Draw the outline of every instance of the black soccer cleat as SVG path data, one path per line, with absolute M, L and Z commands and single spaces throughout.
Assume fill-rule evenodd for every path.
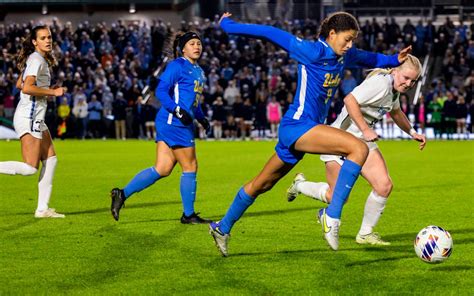
M 194 213 L 189 216 L 186 216 L 183 212 L 183 214 L 180 220 L 182 224 L 208 224 L 212 222 L 211 220 L 200 218 L 202 217 L 199 217 L 198 213 Z
M 124 206 L 125 198 L 124 194 L 122 189 L 117 188 L 113 188 L 110 194 L 112 202 L 111 203 L 111 211 L 112 215 L 117 222 L 119 219 L 119 213 L 122 207 Z

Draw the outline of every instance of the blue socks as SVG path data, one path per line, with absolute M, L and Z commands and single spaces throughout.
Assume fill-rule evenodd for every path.
M 196 177 L 196 172 L 183 172 L 181 177 L 180 184 L 180 191 L 183 205 L 184 213 L 188 217 L 194 213 L 194 204 L 196 196 L 196 190 L 197 186 Z
M 343 207 L 358 177 L 361 170 L 361 166 L 347 159 L 346 159 L 343 164 L 339 173 L 334 190 L 332 200 L 326 210 L 327 215 L 332 218 L 340 219 Z
M 123 190 L 126 199 L 136 192 L 139 192 L 155 183 L 159 178 L 160 180 L 160 176 L 159 174 L 154 167 L 152 167 L 144 170 L 137 174 L 126 186 Z
M 236 221 L 238 221 L 243 214 L 247 209 L 255 200 L 254 198 L 249 195 L 245 192 L 243 186 L 237 194 L 233 202 L 228 210 L 226 214 L 219 223 L 219 227 L 222 232 L 226 234 L 229 234 L 232 228 Z

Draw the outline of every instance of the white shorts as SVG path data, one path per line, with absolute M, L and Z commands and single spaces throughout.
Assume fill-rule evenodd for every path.
M 15 112 L 14 117 L 14 127 L 16 132 L 20 138 L 27 133 L 38 139 L 42 139 L 42 135 L 43 131 L 47 131 L 48 128 L 44 121 L 47 105 L 46 100 L 42 99 L 40 100 L 22 99 L 19 103 Z
M 145 124 L 146 127 L 154 127 L 155 126 L 155 122 L 153 121 L 146 121 Z
M 333 155 L 323 154 L 321 155 L 320 156 L 320 160 L 326 163 L 327 162 L 334 161 L 338 163 L 341 167 L 345 159 L 345 157 L 343 156 Z M 370 151 L 378 149 L 378 146 L 376 142 L 365 142 L 367 145 Z

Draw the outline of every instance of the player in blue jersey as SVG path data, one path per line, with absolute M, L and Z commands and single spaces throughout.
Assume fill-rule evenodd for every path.
M 357 67 L 396 67 L 405 60 L 411 48 L 404 48 L 399 55 L 388 56 L 359 50 L 351 46 L 359 31 L 358 23 L 352 15 L 344 12 L 337 12 L 325 19 L 321 24 L 319 38 L 316 42 L 306 41 L 271 26 L 237 23 L 229 19 L 230 14 L 226 13 L 222 16 L 220 24 L 226 33 L 266 39 L 281 47 L 290 54 L 290 57 L 298 61 L 298 83 L 294 101 L 281 121 L 276 152 L 257 176 L 240 189 L 225 216 L 218 222 L 212 222 L 209 227 L 209 231 L 222 255 L 227 256 L 229 235 L 232 227 L 259 195 L 269 190 L 301 160 L 305 153 L 342 155 L 347 159 L 342 166 L 334 189 L 332 204 L 318 212 L 318 219 L 322 225 L 324 237 L 333 250 L 337 250 L 339 245 L 338 236 L 342 208 L 353 186 L 368 155 L 367 145 L 349 133 L 324 124 L 332 98 L 343 76 L 344 68 Z
M 196 185 L 197 162 L 195 150 L 193 119 L 195 119 L 207 130 L 211 127 L 200 106 L 200 99 L 206 79 L 203 71 L 197 62 L 202 52 L 202 44 L 199 35 L 193 31 L 182 34 L 178 34 L 172 43 L 172 49 L 175 59 L 169 63 L 160 78 L 156 91 L 156 97 L 160 100 L 162 107 L 157 114 L 155 121 L 157 134 L 156 139 L 156 161 L 155 165 L 140 172 L 122 189 L 116 188 L 112 189 L 111 194 L 112 201 L 111 210 L 114 219 L 118 221 L 119 213 L 125 202 L 131 195 L 152 185 L 158 180 L 167 176 L 171 173 L 177 163 L 179 163 L 183 171 L 180 182 L 180 191 L 184 210 L 181 219 L 182 224 L 203 224 L 211 222 L 201 218 L 194 210 L 194 204 L 196 196 Z

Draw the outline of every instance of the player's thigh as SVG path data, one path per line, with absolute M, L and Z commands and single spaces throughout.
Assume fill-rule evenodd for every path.
M 284 176 L 294 167 L 294 164 L 285 163 L 275 154 L 273 154 L 260 173 L 248 183 L 244 187 L 246 192 L 251 196 L 256 197 L 260 194 L 269 190 Z
M 196 172 L 197 170 L 197 160 L 195 151 L 195 147 L 184 147 L 180 148 L 175 148 L 173 149 L 173 153 L 176 159 L 182 168 L 183 172 Z
M 56 155 L 52 139 L 49 130 L 46 130 L 42 132 L 41 149 L 41 160 L 44 160 L 55 155 Z
M 24 162 L 34 167 L 38 168 L 40 159 L 41 157 L 41 139 L 34 137 L 30 134 L 25 134 L 20 139 L 21 143 L 22 157 Z
M 370 151 L 369 155 L 361 171 L 362 176 L 366 179 L 375 191 L 379 194 L 383 196 L 387 196 L 390 194 L 392 187 L 392 183 L 391 179 L 389 175 L 388 168 L 384 159 L 379 149 L 375 149 Z
M 156 170 L 160 175 L 164 177 L 169 175 L 173 169 L 177 161 L 173 153 L 173 151 L 167 144 L 162 141 L 158 141 L 156 147 L 156 157 L 155 168 Z
M 297 140 L 295 144 L 295 149 L 302 152 L 317 154 L 330 154 L 346 156 L 353 153 L 358 152 L 365 157 L 366 157 L 368 150 L 366 144 L 351 134 L 342 130 L 321 124 L 312 128 Z

